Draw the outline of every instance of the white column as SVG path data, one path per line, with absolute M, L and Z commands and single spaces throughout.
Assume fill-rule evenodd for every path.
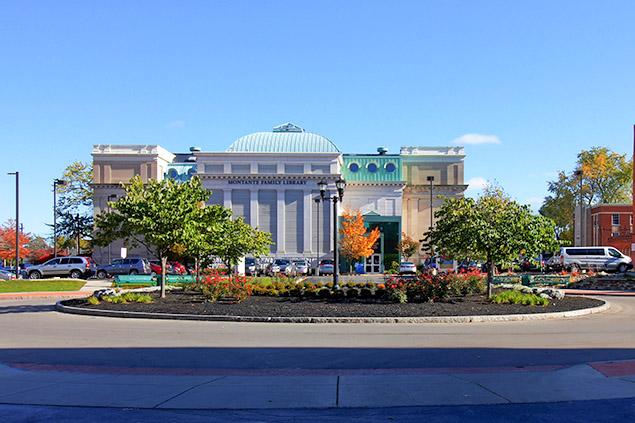
M 313 221 L 312 216 L 313 216 L 312 209 L 313 201 L 310 190 L 305 190 L 303 193 L 304 206 L 303 221 L 303 230 L 304 228 L 303 236 L 304 244 L 303 251 L 306 255 L 312 253 L 312 225 Z
M 254 228 L 258 227 L 258 216 L 259 212 L 258 207 L 258 189 L 250 189 L 250 225 Z
M 231 195 L 232 190 L 230 189 L 223 189 L 223 195 L 224 207 L 230 209 L 232 208 Z
M 276 191 L 277 195 L 277 253 L 285 253 L 285 227 L 286 223 L 285 216 L 285 209 L 284 205 L 285 199 L 285 191 L 282 189 Z

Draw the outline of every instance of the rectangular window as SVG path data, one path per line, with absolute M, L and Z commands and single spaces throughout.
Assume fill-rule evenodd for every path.
M 300 174 L 304 173 L 304 165 L 302 164 L 286 164 L 285 167 L 285 173 L 296 174 Z
M 252 165 L 248 164 L 233 164 L 232 163 L 231 168 L 233 174 L 247 174 L 251 173 L 250 166 Z
M 277 172 L 277 165 L 275 164 L 258 164 L 258 173 L 261 174 L 276 174 Z
M 224 165 L 222 164 L 205 164 L 204 169 L 206 174 L 207 173 L 220 174 L 224 173 Z
M 311 173 L 316 174 L 326 174 L 330 173 L 330 165 L 312 164 L 311 167 Z
M 620 225 L 620 215 L 616 213 L 615 213 L 613 214 L 612 215 L 612 224 L 618 226 Z

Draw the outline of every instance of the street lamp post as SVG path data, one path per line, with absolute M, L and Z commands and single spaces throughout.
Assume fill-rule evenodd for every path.
M 19 171 L 8 173 L 8 175 L 15 175 L 15 191 L 16 199 L 15 226 L 15 258 L 16 260 L 15 265 L 15 269 L 16 279 L 20 279 L 19 262 L 19 229 L 20 225 L 19 220 Z
M 57 194 L 57 187 L 65 185 L 66 181 L 59 179 L 54 179 L 53 184 L 53 198 L 54 226 L 53 243 L 54 257 L 57 257 Z
M 345 186 L 346 188 L 346 181 L 339 177 L 335 182 L 335 185 L 337 190 L 337 194 L 330 197 L 326 196 L 327 183 L 325 181 L 321 181 L 317 184 L 320 190 L 320 196 L 322 200 L 331 200 L 333 203 L 333 243 L 334 249 L 333 253 L 334 257 L 333 262 L 334 269 L 333 270 L 333 289 L 339 289 L 339 265 L 338 242 L 338 202 L 342 202 Z
M 429 230 L 431 233 L 433 226 L 433 188 L 434 176 L 427 176 L 426 180 L 430 183 L 430 220 Z M 431 243 L 430 245 L 430 257 L 432 261 L 433 249 Z M 435 260 L 435 269 L 436 267 L 436 258 Z
M 576 212 L 574 212 L 574 219 L 575 223 L 574 230 L 574 246 L 582 246 L 582 176 L 583 174 L 581 170 L 577 170 L 573 173 L 576 177 L 578 182 L 578 192 L 576 204 Z
M 316 262 L 316 266 L 315 275 L 319 277 L 319 268 L 320 246 L 320 208 L 319 206 L 321 202 L 321 197 L 318 197 L 313 200 L 316 204 L 317 212 L 317 222 L 316 226 L 317 238 L 317 245 Z
M 110 201 L 116 199 L 118 195 L 114 194 L 110 194 L 107 198 L 107 209 L 109 214 L 110 212 Z M 111 246 L 112 242 L 108 244 L 108 262 L 110 263 L 112 262 L 111 253 Z

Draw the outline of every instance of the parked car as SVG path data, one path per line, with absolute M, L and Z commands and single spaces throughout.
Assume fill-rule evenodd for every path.
M 174 274 L 183 275 L 187 274 L 188 273 L 188 269 L 182 264 L 180 262 L 172 261 L 173 262 L 169 262 L 173 270 Z
M 558 255 L 561 267 L 565 269 L 571 269 L 575 267 L 582 269 L 591 269 L 612 271 L 625 272 L 633 267 L 631 258 L 625 255 L 613 247 L 601 246 L 595 246 L 591 247 L 562 247 Z
M 132 257 L 134 258 L 117 259 L 113 260 L 110 264 L 98 266 L 96 274 L 99 279 L 104 279 L 110 276 L 128 274 L 132 275 L 141 274 L 151 274 L 151 268 L 149 263 L 145 258 Z
M 12 280 L 16 279 L 16 276 L 14 272 L 2 269 L 0 269 L 0 280 Z
M 331 274 L 331 276 L 334 272 L 334 261 L 330 259 L 323 259 L 325 260 L 321 260 L 318 267 L 320 275 Z
M 310 271 L 310 267 L 307 261 L 305 260 L 294 260 L 293 263 L 293 267 L 294 265 L 296 275 L 308 275 Z
M 405 261 L 400 263 L 399 268 L 399 274 L 416 274 L 416 267 L 414 263 Z
M 60 257 L 51 259 L 40 265 L 29 266 L 25 271 L 29 279 L 39 279 L 47 277 L 68 277 L 76 279 L 83 278 L 87 278 L 95 274 L 96 268 L 95 262 L 90 257 L 76 256 L 71 256 L 67 257 Z
M 279 273 L 283 273 L 289 275 L 293 268 L 291 261 L 287 259 L 275 259 L 268 267 L 267 274 L 271 275 L 275 275 Z
M 149 262 L 150 268 L 150 272 L 159 275 L 162 273 L 162 265 L 161 260 L 150 260 Z M 166 273 L 169 274 L 174 274 L 174 270 L 169 261 L 166 265 Z

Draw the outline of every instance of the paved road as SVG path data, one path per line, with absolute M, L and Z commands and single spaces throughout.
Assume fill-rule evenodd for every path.
M 610 410 L 612 417 L 626 418 L 634 413 L 635 383 L 635 297 L 611 297 L 612 308 L 606 313 L 567 320 L 458 324 L 285 324 L 167 321 L 76 316 L 57 313 L 47 300 L 0 302 L 0 376 L 0 415 L 30 417 L 45 416 L 73 420 L 74 411 L 36 406 L 83 406 L 148 408 L 135 415 L 116 409 L 83 410 L 97 420 L 114 419 L 127 413 L 134 420 L 173 421 L 213 417 L 203 412 L 174 411 L 194 409 L 266 409 L 272 411 L 220 412 L 212 416 L 219 421 L 314 421 L 319 414 L 333 421 L 346 421 L 355 416 L 360 421 L 413 421 L 438 415 L 437 421 L 463 421 L 471 417 L 536 415 L 531 408 L 518 403 L 601 400 L 588 414 L 574 414 L 602 421 L 602 410 Z M 344 408 L 409 406 L 404 412 L 385 408 L 351 411 Z M 441 410 L 424 406 L 441 404 L 459 407 Z M 293 408 L 338 409 L 319 411 L 279 410 Z M 570 403 L 563 408 L 580 409 Z M 10 404 L 23 404 L 16 411 Z M 554 414 L 545 413 L 543 422 Z
M 610 297 L 611 309 L 605 313 L 566 320 L 460 324 L 309 324 L 245 323 L 180 321 L 161 321 L 78 316 L 59 313 L 53 310 L 50 300 L 32 301 L 0 301 L 0 357 L 0 362 L 157 367 L 272 369 L 290 368 L 294 369 L 423 368 L 521 366 L 563 364 L 570 365 L 594 361 L 635 359 L 635 298 Z

